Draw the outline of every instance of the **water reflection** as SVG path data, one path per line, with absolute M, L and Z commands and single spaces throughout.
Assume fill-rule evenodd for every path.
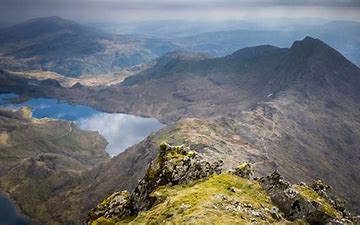
M 131 115 L 123 114 L 119 114 L 99 113 L 87 118 L 83 118 L 78 120 L 78 124 L 82 129 L 89 130 L 98 131 L 106 138 L 109 143 L 106 150 L 109 154 L 113 156 L 118 154 L 120 150 L 126 149 L 132 145 L 139 142 L 147 136 L 152 132 L 159 129 L 163 127 L 164 125 L 160 123 L 155 119 L 151 118 L 143 118 Z
M 126 114 L 112 113 L 102 113 L 90 107 L 79 105 L 72 105 L 52 99 L 38 98 L 40 99 L 31 99 L 22 103 L 12 103 L 10 102 L 19 96 L 12 94 L 0 94 L 0 107 L 16 109 L 25 106 L 30 106 L 33 110 L 33 117 L 38 118 L 42 118 L 46 117 L 63 119 L 68 120 L 75 121 L 79 127 L 85 130 L 97 131 L 105 137 L 108 142 L 106 150 L 111 156 L 114 156 L 125 150 L 128 147 L 137 143 L 147 136 L 152 132 L 153 132 L 165 126 L 152 118 L 144 118 Z M 5 196 L 0 194 L 0 225 L 30 225 L 30 223 L 18 214 L 15 206 L 12 201 Z
M 156 120 L 157 119 L 139 117 L 131 115 L 118 113 L 106 113 L 100 112 L 90 107 L 79 105 L 71 105 L 65 102 L 59 102 L 58 100 L 41 98 L 35 99 L 31 99 L 23 103 L 15 104 L 9 103 L 12 98 L 16 98 L 17 96 L 13 94 L 0 94 L 0 106 L 8 108 L 19 108 L 22 106 L 29 106 L 33 108 L 33 116 L 36 118 L 42 118 L 46 117 L 53 118 L 57 118 L 74 121 L 84 130 L 97 131 L 106 138 L 109 144 L 105 150 L 112 156 L 114 156 L 125 150 L 126 148 L 139 142 L 151 133 L 156 131 L 165 126 Z

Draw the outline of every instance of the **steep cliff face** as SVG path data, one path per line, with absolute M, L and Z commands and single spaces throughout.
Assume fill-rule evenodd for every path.
M 131 193 L 127 191 L 116 192 L 105 199 L 95 208 L 90 211 L 87 224 L 139 224 L 152 223 L 156 224 L 179 223 L 245 224 L 250 223 L 295 224 L 352 224 L 357 218 L 351 216 L 341 203 L 334 195 L 330 195 L 330 187 L 319 181 L 308 187 L 305 183 L 298 185 L 292 185 L 284 181 L 281 175 L 276 172 L 261 178 L 253 178 L 251 164 L 244 163 L 230 171 L 222 172 L 222 161 L 208 162 L 199 158 L 196 152 L 182 146 L 172 146 L 162 143 L 157 157 L 149 167 L 144 177 L 139 183 L 136 189 Z

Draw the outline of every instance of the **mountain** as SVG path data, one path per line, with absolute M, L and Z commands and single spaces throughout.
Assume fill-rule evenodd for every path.
M 197 27 L 197 35 L 178 38 L 163 37 L 159 39 L 137 35 L 122 35 L 105 33 L 99 29 L 81 25 L 75 22 L 57 17 L 46 17 L 33 19 L 10 27 L 0 29 L 0 68 L 16 71 L 51 71 L 67 76 L 75 77 L 86 74 L 105 74 L 143 63 L 147 63 L 168 52 L 179 49 L 203 52 L 215 56 L 225 56 L 243 47 L 266 44 L 284 47 L 290 45 L 293 40 L 308 35 L 316 36 L 330 44 L 356 64 L 360 66 L 360 59 L 358 46 L 360 46 L 359 31 L 360 24 L 343 21 L 339 21 L 321 25 L 286 27 L 282 30 L 261 30 L 249 29 L 255 25 L 246 25 L 247 30 L 236 30 L 236 26 L 229 24 L 232 30 L 200 33 L 201 29 Z M 140 27 L 144 32 L 148 29 L 153 32 L 149 25 Z M 200 24 L 196 26 L 206 26 L 206 24 Z
M 180 118 L 192 117 L 203 118 L 225 116 L 232 114 L 240 114 L 242 110 L 254 108 L 260 101 L 270 101 L 285 91 L 296 88 L 298 81 L 314 89 L 310 91 L 326 89 L 330 96 L 339 91 L 346 95 L 345 99 L 350 98 L 357 102 L 358 91 L 357 90 L 359 69 L 334 50 L 319 40 L 306 37 L 303 41 L 297 42 L 290 48 L 280 48 L 266 45 L 242 49 L 228 56 L 217 58 L 198 60 L 181 59 L 165 57 L 160 58 L 156 65 L 134 76 L 129 77 L 121 84 L 112 86 L 91 97 L 94 101 L 94 106 L 107 111 L 119 111 L 148 116 L 154 116 L 166 121 L 175 121 Z M 348 90 L 344 87 L 338 87 L 342 85 L 350 86 Z M 95 99 L 107 99 L 101 103 Z M 339 84 L 338 79 L 345 80 Z M 302 86 L 300 91 L 305 92 Z M 316 85 L 322 85 L 321 89 Z M 105 96 L 112 96 L 111 99 Z
M 320 38 L 321 40 L 325 41 L 340 52 L 356 65 L 360 66 L 360 57 L 359 53 L 360 39 L 360 23 L 344 21 L 336 21 L 318 25 L 297 25 L 292 26 L 276 27 L 272 29 L 236 29 L 212 32 L 208 32 L 190 36 L 177 38 L 170 40 L 188 50 L 208 53 L 217 56 L 222 56 L 230 54 L 240 48 L 257 45 L 268 44 L 283 47 L 289 46 L 293 40 L 301 38 L 307 35 Z
M 227 170 L 245 161 L 253 164 L 256 176 L 264 176 L 276 170 L 288 180 L 294 183 L 304 182 L 309 183 L 320 178 L 333 187 L 334 191 L 347 201 L 346 206 L 354 212 L 358 212 L 360 201 L 358 191 L 360 187 L 360 168 L 357 162 L 360 157 L 360 101 L 360 69 L 335 50 L 320 40 L 307 37 L 302 40 L 296 41 L 288 48 L 282 48 L 266 45 L 241 49 L 230 55 L 218 58 L 210 58 L 205 55 L 186 52 L 177 52 L 161 56 L 155 65 L 139 73 L 127 78 L 121 83 L 99 89 L 90 87 L 81 86 L 66 88 L 51 80 L 40 81 L 33 79 L 20 78 L 3 70 L 0 74 L 0 90 L 16 93 L 27 96 L 46 96 L 89 105 L 106 112 L 121 112 L 158 118 L 168 126 L 110 160 L 82 174 L 81 181 L 75 180 L 61 190 L 58 195 L 46 200 L 55 204 L 63 201 L 62 196 L 67 196 L 66 201 L 69 208 L 61 211 L 64 217 L 52 219 L 61 225 L 66 221 L 80 221 L 92 207 L 111 193 L 121 190 L 134 190 L 138 182 L 146 172 L 146 165 L 156 158 L 158 146 L 163 140 L 175 145 L 184 144 L 194 150 L 204 159 L 211 161 L 222 159 Z M 40 88 L 29 85 L 29 82 L 38 84 Z M 69 193 L 73 188 L 77 191 Z
M 145 38 L 140 36 L 118 35 L 107 34 L 93 28 L 84 26 L 68 20 L 58 17 L 36 18 L 11 27 L 0 29 L 0 68 L 19 71 L 36 70 L 52 71 L 67 76 L 78 76 L 84 74 L 99 74 L 108 73 L 122 68 L 129 67 L 142 63 L 146 63 L 151 61 L 162 54 L 175 49 L 175 46 L 169 42 L 151 38 Z
M 278 48 L 270 46 L 261 46 L 239 50 L 231 55 L 220 58 L 199 60 L 181 60 L 166 64 L 160 69 L 156 69 L 156 73 L 151 69 L 127 79 L 120 85 L 111 87 L 102 93 L 118 93 L 119 98 L 112 99 L 118 102 L 122 109 L 132 113 L 143 114 L 160 118 L 166 121 L 175 121 L 181 118 L 192 117 L 216 120 L 209 124 L 195 129 L 191 134 L 196 134 L 191 140 L 198 144 L 211 147 L 203 151 L 210 157 L 222 158 L 231 155 L 244 154 L 252 162 L 257 162 L 259 172 L 277 169 L 289 180 L 297 182 L 319 178 L 323 179 L 344 195 L 351 205 L 358 205 L 360 201 L 357 191 L 360 187 L 359 174 L 360 169 L 356 161 L 359 156 L 359 123 L 360 69 L 350 62 L 336 51 L 318 39 L 308 37 L 300 41 L 296 41 L 290 48 Z M 203 135 L 215 140 L 205 140 L 206 143 L 197 143 Z M 189 131 L 183 132 L 175 129 L 173 134 L 177 136 L 176 131 L 186 136 Z M 225 142 L 224 146 L 235 146 L 230 150 L 220 144 Z M 234 118 L 234 120 L 221 119 L 221 117 Z M 139 75 L 143 79 L 136 80 Z M 347 166 L 339 168 L 339 164 Z

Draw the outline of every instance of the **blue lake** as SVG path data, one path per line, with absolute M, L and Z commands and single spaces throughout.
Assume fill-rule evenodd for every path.
M 144 118 L 126 114 L 116 113 L 106 113 L 100 112 L 90 107 L 79 105 L 73 105 L 53 99 L 40 98 L 36 99 L 31 99 L 25 102 L 17 104 L 10 103 L 10 101 L 18 97 L 16 94 L 0 94 L 0 107 L 13 109 L 17 109 L 23 106 L 30 106 L 32 109 L 33 117 L 38 118 L 48 117 L 74 121 L 81 129 L 92 131 L 97 131 L 105 137 L 108 142 L 106 150 L 111 156 L 114 156 L 125 150 L 126 148 L 139 142 L 150 134 L 166 126 L 157 120 L 152 118 Z M 0 195 L 0 225 L 30 225 L 30 223 L 18 213 L 14 203 L 4 195 Z
M 61 102 L 55 99 L 40 98 L 36 99 L 31 99 L 25 102 L 17 104 L 8 103 L 13 99 L 17 98 L 17 95 L 13 94 L 0 94 L 0 107 L 16 109 L 25 106 L 30 106 L 33 111 L 33 117 L 38 118 L 48 117 L 74 121 L 81 129 L 92 131 L 97 131 L 107 139 L 108 143 L 106 150 L 111 156 L 115 156 L 129 147 L 139 142 L 150 134 L 164 127 L 164 124 L 160 123 L 157 119 L 151 118 L 146 118 L 120 113 L 104 113 L 87 106 L 77 105 L 71 105 L 65 102 Z

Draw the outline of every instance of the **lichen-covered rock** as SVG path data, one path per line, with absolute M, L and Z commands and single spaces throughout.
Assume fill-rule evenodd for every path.
M 353 224 L 357 225 L 360 224 L 360 216 L 358 215 L 359 216 L 355 216 L 351 217 L 351 221 L 353 221 Z
M 243 163 L 241 164 L 235 168 L 234 169 L 233 173 L 241 177 L 243 177 L 249 179 L 250 179 L 253 174 L 252 167 L 250 163 Z
M 163 185 L 173 185 L 190 183 L 192 181 L 207 177 L 212 174 L 217 173 L 217 174 L 221 173 L 222 161 L 217 161 L 212 163 L 199 159 L 198 155 L 193 151 L 183 146 L 172 146 L 166 143 L 161 143 L 160 148 L 159 155 L 151 164 L 144 178 L 139 183 L 133 194 L 134 195 L 135 205 L 138 210 L 145 210 L 151 207 L 155 199 L 149 198 L 149 194 L 157 187 Z
M 344 216 L 341 211 L 336 208 L 332 201 L 318 194 L 315 190 L 322 191 L 329 189 L 329 186 L 318 182 L 314 184 L 313 188 L 309 187 L 305 184 L 299 185 L 292 185 L 284 180 L 282 176 L 276 172 L 275 172 L 269 176 L 262 177 L 259 181 L 262 186 L 269 194 L 272 200 L 284 214 L 286 218 L 293 221 L 296 220 L 304 220 L 311 224 L 348 224 L 347 220 Z
M 164 152 L 163 155 L 164 161 L 163 166 L 159 175 L 157 182 L 162 184 L 166 183 L 171 185 L 188 183 L 201 178 L 207 177 L 212 174 L 217 173 L 217 174 L 221 173 L 222 160 L 216 161 L 211 163 L 203 160 L 199 159 L 196 153 L 187 148 L 183 146 L 172 146 L 164 143 L 160 145 L 160 150 Z
M 125 216 L 129 216 L 133 214 L 132 196 L 131 195 L 128 191 L 122 191 L 120 192 L 116 192 L 111 195 L 105 199 L 93 209 L 88 213 L 89 217 L 88 222 L 89 222 L 96 219 L 101 217 L 110 218 L 116 217 L 120 218 Z
M 330 202 L 336 209 L 337 210 L 341 212 L 344 216 L 349 217 L 351 216 L 349 212 L 349 211 L 346 210 L 345 206 L 345 202 L 337 197 L 333 191 L 331 186 L 330 186 L 326 184 L 321 180 L 315 180 L 310 186 L 313 190 L 323 198 Z
M 270 176 L 262 177 L 259 181 L 262 186 L 269 194 L 272 200 L 280 209 L 285 215 L 285 217 L 291 220 L 302 219 L 310 212 L 309 205 L 305 203 L 305 201 L 295 190 L 291 188 L 291 186 L 288 182 L 284 181 L 282 176 L 276 172 L 273 172 Z
M 157 157 L 150 165 L 143 179 L 139 183 L 134 191 L 131 195 L 126 191 L 115 193 L 106 199 L 89 213 L 89 222 L 97 219 L 103 216 L 106 218 L 121 218 L 125 216 L 133 215 L 140 211 L 146 210 L 150 208 L 157 199 L 149 195 L 158 187 L 165 185 L 169 185 L 186 184 L 213 174 L 220 174 L 221 172 L 222 161 L 208 162 L 200 159 L 195 152 L 183 146 L 172 146 L 166 143 L 162 143 Z

